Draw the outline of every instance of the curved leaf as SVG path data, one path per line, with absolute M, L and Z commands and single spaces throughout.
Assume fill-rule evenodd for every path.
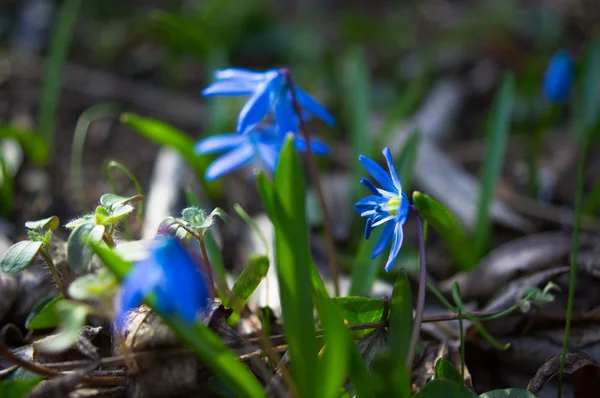
M 4 272 L 11 273 L 15 273 L 20 271 L 27 267 L 30 264 L 37 254 L 42 245 L 42 241 L 27 241 L 29 240 L 19 242 L 9 248 L 0 262 L 0 269 Z
M 90 223 L 83 223 L 76 227 L 71 234 L 68 240 L 67 249 L 68 264 L 75 274 L 80 275 L 86 272 L 88 268 L 88 265 L 92 258 L 93 252 L 89 245 L 90 242 L 97 242 L 101 241 L 105 230 L 104 226 Z

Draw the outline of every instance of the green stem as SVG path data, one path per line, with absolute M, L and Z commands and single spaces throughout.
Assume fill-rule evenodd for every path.
M 47 253 L 46 248 L 42 247 L 38 252 L 46 263 L 54 280 L 55 280 L 57 286 L 62 295 L 66 298 L 67 297 L 66 290 L 64 283 L 59 273 L 52 260 L 51 256 Z
M 566 361 L 567 351 L 572 315 L 572 310 L 574 299 L 576 281 L 577 267 L 577 261 L 579 245 L 579 234 L 581 219 L 581 210 L 583 186 L 583 178 L 585 162 L 585 158 L 587 143 L 587 134 L 582 134 L 579 151 L 579 159 L 577 169 L 575 197 L 574 221 L 573 242 L 573 250 L 571 260 L 570 278 L 566 318 L 563 347 L 559 371 L 559 385 L 558 394 L 559 398 L 562 396 L 562 390 L 563 374 Z

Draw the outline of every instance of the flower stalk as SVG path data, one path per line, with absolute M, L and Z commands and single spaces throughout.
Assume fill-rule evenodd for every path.
M 425 251 L 424 232 L 421 217 L 415 205 L 411 205 L 410 209 L 414 212 L 416 221 L 419 245 L 419 259 L 420 263 L 419 272 L 419 276 L 416 311 L 414 320 L 409 349 L 407 357 L 407 368 L 411 369 L 419 339 L 421 326 L 423 321 L 425 301 L 426 281 L 426 268 Z
M 331 228 L 329 215 L 313 151 L 311 145 L 311 138 L 303 120 L 301 107 L 296 96 L 294 83 L 288 68 L 283 71 L 292 97 L 292 105 L 299 119 L 299 129 L 302 133 L 306 142 L 306 150 L 309 169 L 318 197 L 323 219 L 324 230 L 325 232 L 329 257 L 329 265 L 334 287 L 335 296 L 340 296 L 339 283 L 339 274 L 336 260 L 335 247 Z

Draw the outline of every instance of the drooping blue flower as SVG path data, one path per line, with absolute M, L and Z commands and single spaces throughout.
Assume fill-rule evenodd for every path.
M 551 58 L 548 64 L 545 74 L 543 88 L 545 97 L 552 103 L 559 103 L 565 101 L 568 97 L 573 83 L 574 71 L 574 63 L 570 54 L 565 50 L 558 50 Z
M 193 323 L 198 313 L 204 310 L 208 304 L 209 292 L 206 279 L 199 269 L 196 263 L 178 240 L 172 237 L 158 236 L 151 244 L 148 257 L 136 263 L 123 282 L 117 304 L 116 318 L 119 329 L 123 330 L 126 312 L 141 305 L 147 295 L 153 294 L 158 311 L 163 314 L 178 316 L 185 321 Z
M 283 142 L 284 136 L 275 125 L 261 125 L 252 126 L 243 134 L 234 133 L 209 136 L 199 141 L 195 146 L 195 152 L 199 154 L 206 154 L 222 152 L 228 152 L 215 160 L 208 168 L 205 175 L 206 180 L 211 181 L 246 165 L 258 158 L 271 172 L 275 170 L 279 153 Z M 311 139 L 311 148 L 316 155 L 327 155 L 330 149 L 323 143 L 317 140 Z M 306 143 L 303 137 L 295 136 L 296 148 L 300 151 L 306 151 Z
M 217 80 L 202 91 L 203 96 L 215 96 L 219 95 L 232 96 L 238 96 L 251 95 L 239 114 L 237 125 L 237 132 L 243 132 L 260 122 L 272 111 L 276 125 L 285 133 L 290 132 L 297 133 L 300 122 L 293 101 L 294 96 L 301 109 L 304 121 L 312 116 L 319 117 L 330 125 L 335 125 L 335 119 L 322 105 L 303 90 L 294 85 L 293 94 L 290 85 L 289 71 L 285 69 L 270 69 L 263 72 L 258 72 L 237 68 L 230 68 L 217 71 L 214 76 Z
M 358 157 L 364 167 L 382 188 L 377 188 L 368 178 L 361 179 L 361 183 L 369 189 L 373 195 L 369 196 L 358 201 L 355 206 L 355 210 L 363 217 L 367 217 L 365 229 L 365 239 L 369 239 L 372 230 L 379 225 L 384 225 L 383 232 L 372 253 L 373 259 L 382 253 L 391 241 L 392 245 L 385 268 L 386 272 L 389 272 L 400 250 L 403 240 L 403 225 L 406 221 L 409 208 L 409 201 L 407 197 L 402 191 L 402 187 L 394 166 L 390 151 L 387 146 L 382 152 L 386 160 L 389 169 L 389 173 L 374 161 L 362 155 Z

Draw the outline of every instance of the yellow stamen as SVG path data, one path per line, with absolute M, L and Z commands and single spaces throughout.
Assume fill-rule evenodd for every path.
M 395 216 L 399 207 L 401 202 L 401 198 L 397 197 L 395 197 L 390 199 L 387 203 L 388 210 L 387 208 L 387 210 L 389 214 Z

